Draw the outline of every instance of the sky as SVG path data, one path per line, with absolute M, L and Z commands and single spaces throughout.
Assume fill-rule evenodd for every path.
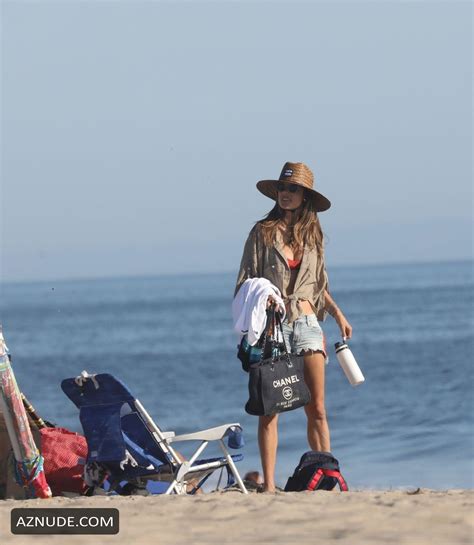
M 472 259 L 472 3 L 455 1 L 301 2 L 15 1 L 2 1 L 1 112 L 1 280 L 6 281 L 37 280 L 179 273 L 237 271 L 248 230 L 272 208 L 272 202 L 255 190 L 258 179 L 277 178 L 285 161 L 305 161 L 315 173 L 315 188 L 331 199 L 332 208 L 319 215 L 326 237 L 327 266 Z

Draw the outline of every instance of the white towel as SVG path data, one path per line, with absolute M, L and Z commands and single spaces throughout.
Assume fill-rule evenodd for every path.
M 232 311 L 234 330 L 241 336 L 247 334 L 247 341 L 252 346 L 256 344 L 265 328 L 266 322 L 266 312 L 268 296 L 272 295 L 274 299 L 283 311 L 282 322 L 286 314 L 285 307 L 279 290 L 268 280 L 264 278 L 249 278 L 242 285 L 234 298 L 232 305 Z

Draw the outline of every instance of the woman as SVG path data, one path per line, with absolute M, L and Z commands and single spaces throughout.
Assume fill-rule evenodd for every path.
M 265 277 L 280 290 L 286 307 L 286 317 L 283 323 L 283 330 L 287 346 L 294 353 L 304 355 L 305 379 L 311 393 L 311 400 L 305 407 L 307 418 L 307 436 L 311 450 L 330 451 L 330 437 L 326 415 L 324 394 L 326 353 L 324 336 L 317 320 L 324 320 L 327 312 L 336 320 L 343 338 L 350 338 L 352 334 L 351 326 L 328 292 L 328 281 L 324 260 L 323 236 L 317 213 L 328 209 L 331 205 L 328 199 L 313 189 L 313 174 L 305 164 L 286 162 L 283 168 L 279 180 L 262 180 L 257 183 L 257 189 L 266 196 L 277 202 L 265 218 L 256 223 L 250 233 L 245 245 L 235 292 L 247 278 Z M 278 436 L 278 415 L 259 417 L 258 438 L 264 476 L 264 492 L 275 492 L 274 477 Z

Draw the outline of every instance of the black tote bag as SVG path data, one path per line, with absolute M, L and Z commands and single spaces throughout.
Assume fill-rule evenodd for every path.
M 267 314 L 267 320 L 272 320 L 273 326 L 272 336 L 268 334 L 270 328 L 266 328 L 262 356 L 267 356 L 258 363 L 250 365 L 249 378 L 249 399 L 245 407 L 246 412 L 252 415 L 264 415 L 268 416 L 300 408 L 308 403 L 311 397 L 309 390 L 304 380 L 304 361 L 303 356 L 289 355 L 283 335 L 280 316 L 272 308 Z M 283 352 L 276 350 L 276 326 L 280 330 L 283 340 L 282 346 Z

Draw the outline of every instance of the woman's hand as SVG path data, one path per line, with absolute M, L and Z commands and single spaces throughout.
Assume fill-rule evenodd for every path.
M 339 309 L 338 311 L 335 315 L 334 318 L 340 329 L 343 340 L 348 339 L 350 339 L 352 335 L 352 327 L 344 315 Z
M 275 306 L 275 311 L 281 313 L 282 313 L 282 311 L 279 304 L 278 304 L 272 295 L 269 295 L 267 301 L 267 308 L 269 308 L 273 303 Z

